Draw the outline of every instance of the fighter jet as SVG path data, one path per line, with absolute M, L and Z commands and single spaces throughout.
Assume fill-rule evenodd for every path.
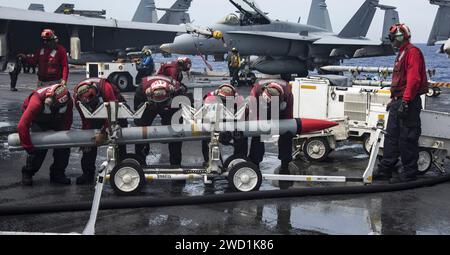
M 450 21 L 450 0 L 430 0 L 430 4 L 438 5 L 439 7 L 434 23 L 432 30 L 429 37 L 428 44 L 429 46 L 438 45 L 442 45 L 441 49 L 441 53 L 446 53 L 450 56 L 450 25 L 449 27 Z
M 174 24 L 172 25 L 186 24 L 191 22 L 189 14 L 187 12 L 191 5 L 192 0 L 178 0 L 169 8 L 157 8 L 154 0 L 142 0 L 139 5 L 133 18 L 132 21 L 137 22 L 155 23 L 166 24 Z M 157 10 L 163 11 L 167 12 L 158 20 Z
M 50 28 L 54 30 L 58 36 L 60 42 L 70 53 L 72 60 L 79 60 L 82 52 L 102 53 L 119 49 L 134 48 L 142 49 L 143 46 L 150 45 L 159 45 L 173 40 L 177 33 L 185 33 L 187 29 L 183 26 L 175 25 L 140 23 L 142 22 L 121 21 L 114 19 L 103 19 L 38 11 L 34 11 L 5 7 L 0 7 L 0 59 L 2 62 L 0 68 L 6 69 L 8 59 L 20 53 L 28 53 L 32 52 L 40 47 L 40 32 L 45 28 Z
M 379 0 L 366 0 L 359 10 L 339 34 L 333 33 L 325 0 L 313 0 L 309 20 L 307 25 L 270 19 L 252 0 L 229 0 L 238 10 L 239 15 L 231 14 L 209 29 L 223 33 L 223 41 L 187 34 L 177 36 L 173 43 L 161 45 L 161 49 L 169 53 L 174 53 L 198 55 L 222 55 L 227 53 L 235 46 L 243 56 L 261 56 L 249 66 L 255 70 L 268 74 L 297 74 L 301 76 L 307 75 L 309 70 L 325 65 L 336 63 L 343 59 L 365 57 L 393 55 L 394 51 L 389 43 L 386 31 L 383 35 L 383 39 L 378 41 L 369 40 L 366 36 L 377 8 L 385 10 L 385 21 L 383 30 L 387 31 L 390 26 L 399 20 L 396 8 L 379 4 Z

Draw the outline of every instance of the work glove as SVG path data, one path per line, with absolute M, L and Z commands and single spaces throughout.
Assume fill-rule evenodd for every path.
M 400 119 L 407 119 L 409 114 L 409 106 L 408 102 L 404 101 L 402 101 L 402 103 L 399 108 L 398 111 L 398 115 Z
M 93 138 L 94 142 L 95 140 L 95 145 L 98 147 L 103 145 L 106 141 L 107 136 L 106 135 L 104 132 L 99 132 L 101 133 L 97 133 Z

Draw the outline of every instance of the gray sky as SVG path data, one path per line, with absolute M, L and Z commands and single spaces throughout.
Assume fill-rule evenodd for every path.
M 0 0 L 0 5 L 19 8 L 27 8 L 30 3 L 44 3 L 47 11 L 53 11 L 62 3 L 74 3 L 77 9 L 107 10 L 107 16 L 122 20 L 130 20 L 139 4 L 140 0 L 68 0 Z M 428 38 L 438 6 L 430 5 L 428 0 L 380 0 L 381 4 L 397 6 L 400 14 L 400 19 L 405 23 L 409 25 L 413 33 L 413 42 L 426 42 Z M 275 19 L 286 20 L 297 22 L 300 15 L 303 24 L 307 21 L 311 0 L 256 0 L 259 5 L 264 11 L 269 12 L 269 17 Z M 192 6 L 190 10 L 191 19 L 195 20 L 194 24 L 206 26 L 210 24 L 214 23 L 229 13 L 234 11 L 234 6 L 231 5 L 228 0 L 193 0 Z M 351 18 L 365 0 L 327 0 L 328 7 L 334 31 L 339 32 Z M 379 10 L 373 22 L 368 36 L 372 39 L 380 39 L 383 21 L 383 13 Z M 176 0 L 156 0 L 156 5 L 163 8 L 170 7 Z M 159 18 L 163 14 L 159 13 Z

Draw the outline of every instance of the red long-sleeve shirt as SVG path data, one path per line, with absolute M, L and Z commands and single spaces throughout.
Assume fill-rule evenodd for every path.
M 182 74 L 181 70 L 180 70 L 177 62 L 175 61 L 174 61 L 161 65 L 157 73 L 157 75 L 162 75 L 171 77 L 175 80 L 181 82 L 182 78 Z
M 105 82 L 101 89 L 100 87 L 100 94 L 104 102 L 110 102 L 119 101 L 119 99 L 115 94 L 114 90 L 112 86 L 109 82 Z M 84 130 L 93 129 L 93 121 L 95 120 L 90 119 L 86 119 L 83 114 L 80 107 L 79 106 L 77 98 L 75 97 L 74 99 L 76 107 L 80 114 L 82 121 L 82 129 Z M 107 122 L 105 119 L 104 128 L 108 127 L 107 126 Z
M 34 57 L 33 62 L 38 64 L 39 68 L 38 74 L 39 80 L 44 82 L 49 81 L 63 80 L 66 81 L 68 80 L 69 70 L 68 62 L 67 53 L 64 47 L 58 44 L 57 43 L 56 49 L 42 48 L 36 52 Z
M 422 93 L 427 91 L 427 78 L 425 61 L 422 52 L 416 47 L 408 43 L 401 47 L 399 53 L 398 58 L 396 62 L 396 68 L 401 71 L 394 73 L 393 77 L 393 81 L 398 80 L 400 81 L 399 87 L 406 86 L 402 89 L 403 91 L 403 101 L 409 102 L 415 98 Z M 406 81 L 406 85 L 402 84 Z M 403 77 L 396 77 L 398 76 L 405 76 Z
M 59 114 L 60 113 L 47 114 L 43 113 L 44 107 L 43 101 L 38 94 L 33 94 L 32 96 L 26 99 L 22 108 L 26 107 L 17 127 L 21 143 L 21 144 L 25 150 L 30 151 L 34 149 L 31 139 L 30 133 L 30 129 L 33 123 L 36 122 L 42 123 L 46 125 L 54 127 L 55 131 L 70 130 L 73 120 L 73 101 L 69 100 L 65 113 Z

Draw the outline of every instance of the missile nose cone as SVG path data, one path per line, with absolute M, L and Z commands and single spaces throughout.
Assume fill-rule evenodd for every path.
M 302 117 L 301 122 L 301 134 L 306 134 L 314 132 L 320 131 L 334 127 L 340 124 L 330 121 L 314 119 L 303 119 Z
M 162 51 L 170 54 L 172 50 L 171 48 L 172 44 L 170 43 L 165 43 L 167 44 L 163 44 L 160 46 L 160 50 Z

